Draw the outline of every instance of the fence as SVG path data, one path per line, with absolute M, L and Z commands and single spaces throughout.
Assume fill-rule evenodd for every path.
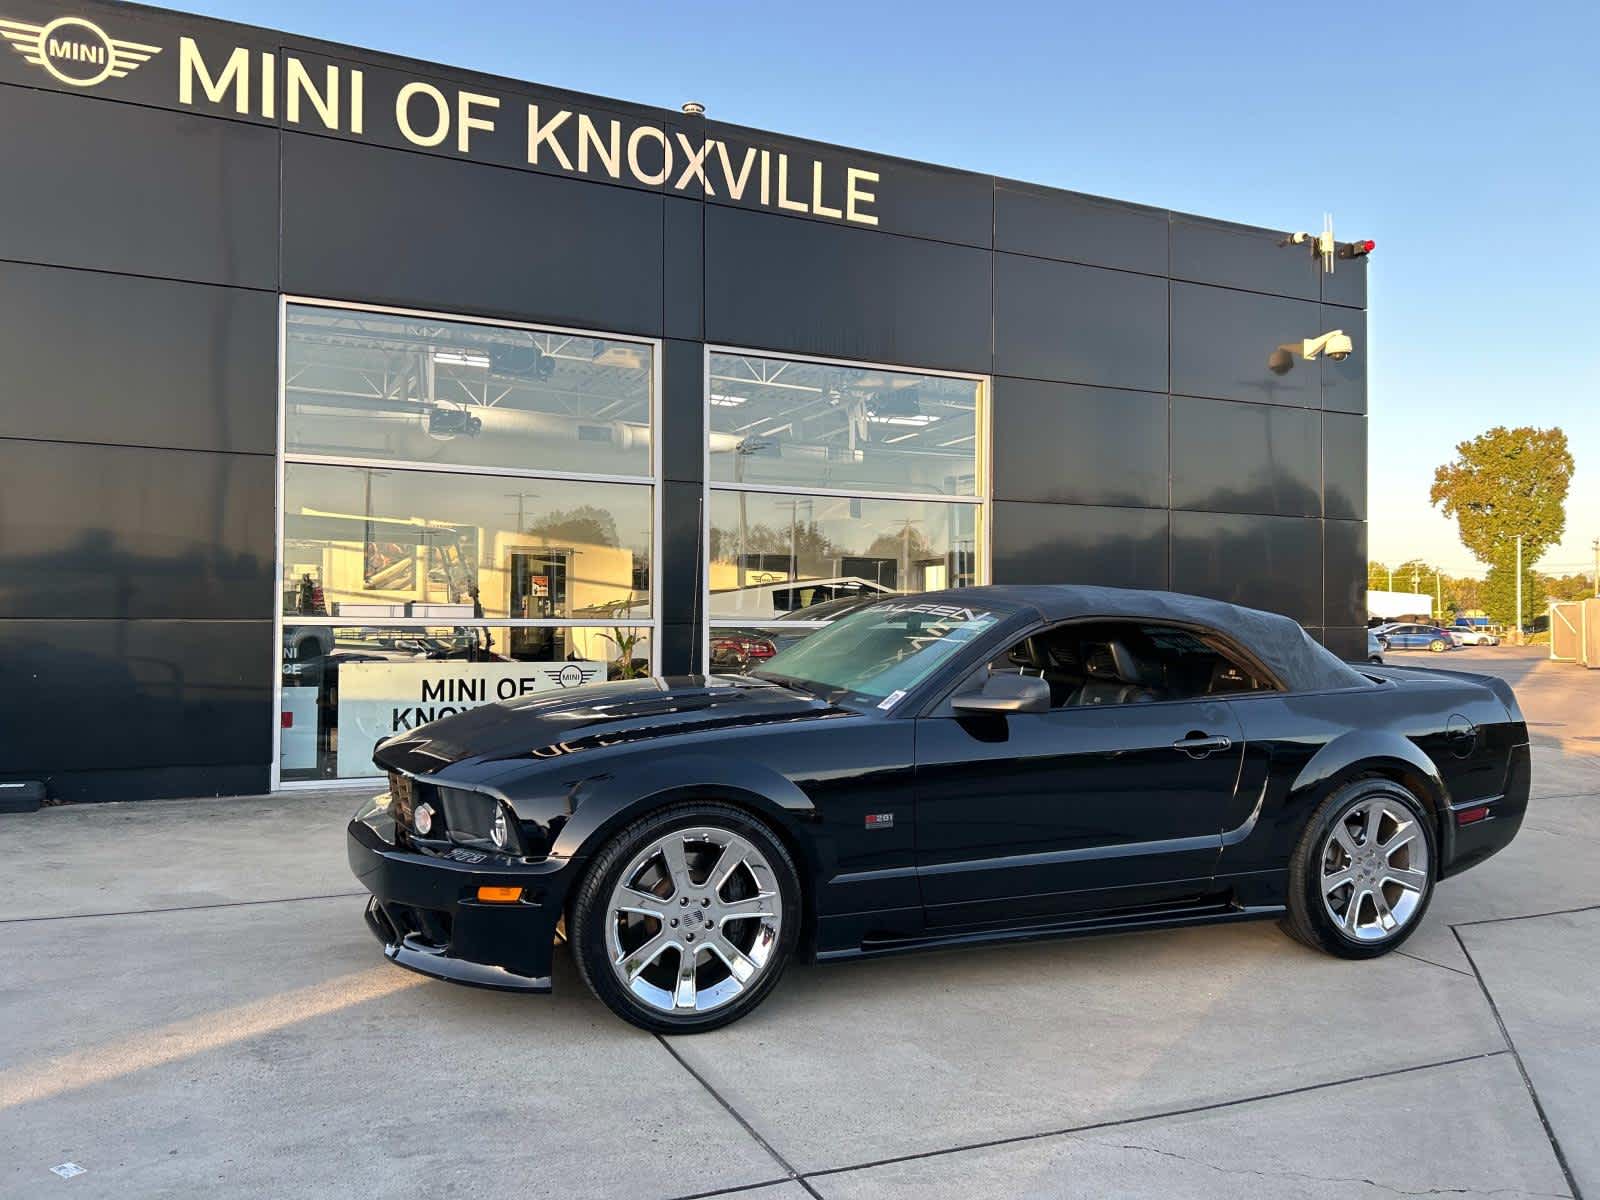
M 1572 662 L 1590 668 L 1600 668 L 1600 597 L 1585 600 L 1565 602 L 1551 602 L 1549 606 L 1550 628 L 1550 660 Z

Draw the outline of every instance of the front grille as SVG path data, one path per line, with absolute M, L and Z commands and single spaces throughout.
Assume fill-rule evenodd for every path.
M 397 824 L 408 831 L 412 829 L 413 817 L 416 800 L 416 786 L 414 780 L 392 769 L 388 773 L 390 797 L 390 814 Z

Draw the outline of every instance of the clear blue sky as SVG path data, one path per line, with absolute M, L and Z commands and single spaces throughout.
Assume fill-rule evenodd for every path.
M 1416 554 L 1463 572 L 1476 564 L 1426 498 L 1433 470 L 1459 442 L 1498 422 L 1564 426 L 1577 461 L 1566 537 L 1542 563 L 1559 573 L 1588 567 L 1600 528 L 1600 135 L 1600 18 L 1593 3 L 1124 3 L 766 2 L 430 0 L 169 0 L 172 7 L 669 108 L 698 98 L 717 119 L 1263 226 L 1312 229 L 1332 210 L 1339 235 L 1379 241 L 1371 266 L 1370 539 L 1372 557 L 1393 562 Z

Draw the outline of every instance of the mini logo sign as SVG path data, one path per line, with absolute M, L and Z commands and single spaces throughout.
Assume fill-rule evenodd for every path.
M 583 667 L 576 664 L 569 663 L 556 670 L 548 670 L 544 672 L 551 682 L 562 688 L 578 687 L 594 680 L 599 673 L 598 667 Z
M 110 78 L 122 78 L 160 52 L 160 47 L 110 38 L 98 25 L 79 17 L 59 17 L 42 26 L 0 18 L 0 35 L 31 64 L 41 67 L 57 80 L 73 87 L 92 87 Z

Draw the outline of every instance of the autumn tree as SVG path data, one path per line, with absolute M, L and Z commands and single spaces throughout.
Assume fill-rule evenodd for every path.
M 1524 572 L 1524 617 L 1538 610 L 1541 592 L 1531 567 L 1548 548 L 1560 540 L 1565 528 L 1565 502 L 1575 464 L 1563 430 L 1496 426 L 1473 440 L 1458 444 L 1456 460 L 1437 468 L 1430 501 L 1457 522 L 1462 543 L 1490 569 L 1483 588 L 1483 607 L 1498 620 L 1515 624 L 1515 566 L 1517 537 L 1521 535 Z

